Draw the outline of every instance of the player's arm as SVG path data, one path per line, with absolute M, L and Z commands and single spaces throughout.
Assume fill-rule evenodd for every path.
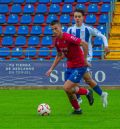
M 63 57 L 64 57 L 62 53 L 63 52 L 58 52 L 52 65 L 48 71 L 46 73 L 47 76 L 50 76 L 51 73 L 60 61 L 60 59 L 61 61 Z

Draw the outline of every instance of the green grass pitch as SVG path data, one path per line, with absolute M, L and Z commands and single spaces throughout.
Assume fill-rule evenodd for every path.
M 120 129 L 120 90 L 107 90 L 109 94 L 109 104 L 107 108 L 105 110 L 102 106 L 101 99 L 98 95 L 94 93 L 94 95 L 95 101 L 93 106 L 89 106 L 86 97 L 82 96 L 83 100 L 83 102 L 81 105 L 83 111 L 83 115 L 71 115 L 72 109 L 66 95 L 63 90 L 0 90 L 0 129 Z M 39 116 L 37 113 L 37 105 L 41 103 L 48 103 L 50 106 L 52 111 L 50 116 Z

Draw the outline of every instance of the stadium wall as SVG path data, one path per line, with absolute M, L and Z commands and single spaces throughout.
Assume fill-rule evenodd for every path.
M 52 63 L 53 62 L 45 61 L 41 61 L 43 62 L 37 61 L 1 61 L 0 64 L 1 69 L 0 76 L 0 86 L 62 86 L 64 82 L 64 71 L 66 67 L 65 62 L 61 62 L 52 73 L 50 77 L 48 78 L 45 74 L 46 72 L 49 68 Z M 106 61 L 102 60 L 100 61 L 93 61 L 92 64 L 91 72 L 92 76 L 98 83 L 99 84 L 103 86 L 120 86 L 120 61 Z M 85 84 L 82 80 L 81 85 L 85 85 Z

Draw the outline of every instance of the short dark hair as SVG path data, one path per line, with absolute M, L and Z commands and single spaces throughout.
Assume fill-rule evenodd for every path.
M 82 9 L 76 8 L 74 12 L 74 13 L 77 12 L 81 13 L 84 17 L 85 13 L 86 12 Z
M 60 24 L 60 25 L 62 24 L 58 21 L 60 20 L 53 20 L 50 24 L 51 26 L 56 24 Z

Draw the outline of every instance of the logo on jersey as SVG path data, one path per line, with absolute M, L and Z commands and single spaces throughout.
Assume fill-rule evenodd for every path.
M 69 37 L 75 41 L 77 40 L 77 38 L 73 36 Z

